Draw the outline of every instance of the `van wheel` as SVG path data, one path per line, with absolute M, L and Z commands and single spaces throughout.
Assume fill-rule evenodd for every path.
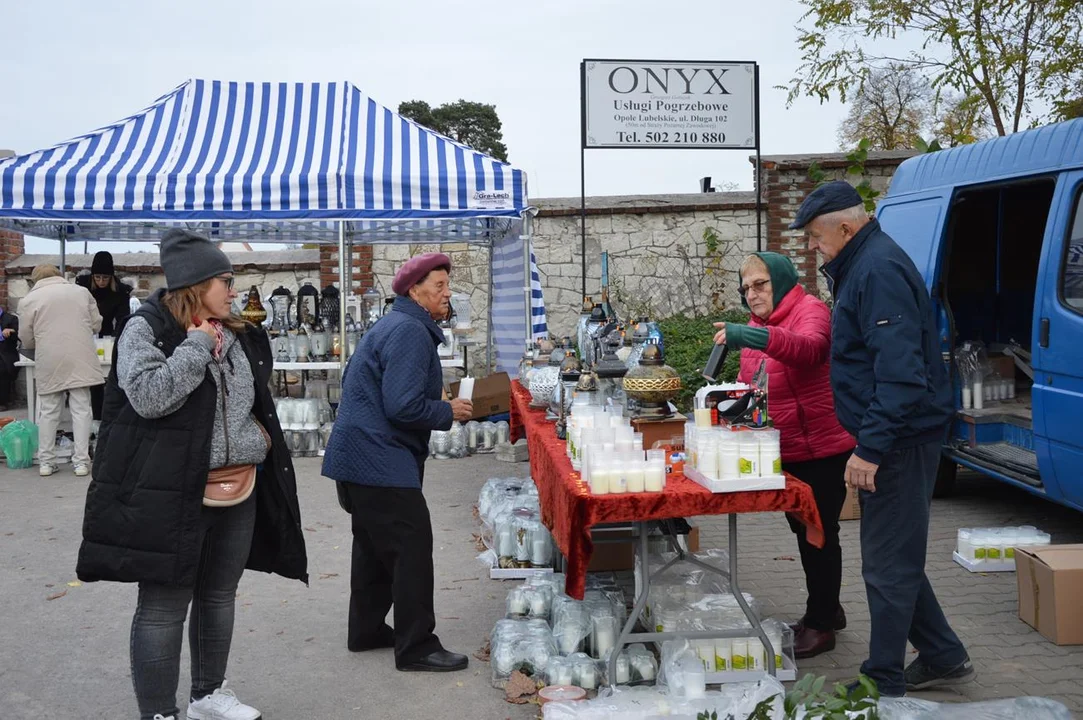
M 949 458 L 941 456 L 938 469 L 936 482 L 934 489 L 933 497 L 938 498 L 949 497 L 954 493 L 958 469 L 958 465 L 954 461 Z

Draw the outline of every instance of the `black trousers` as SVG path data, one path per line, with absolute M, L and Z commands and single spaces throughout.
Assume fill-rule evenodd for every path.
M 104 397 L 104 391 L 105 385 L 90 386 L 92 413 L 93 419 L 99 421 L 102 419 L 102 412 Z
M 353 536 L 348 638 L 348 646 L 355 648 L 375 645 L 386 632 L 385 617 L 394 606 L 394 651 L 397 665 L 413 662 L 442 648 L 439 638 L 435 635 L 433 547 L 431 518 L 421 489 L 366 486 L 348 483 L 347 488 L 352 506 L 352 528 Z
M 860 491 L 859 499 L 862 508 L 861 543 L 863 562 L 862 570 L 871 618 L 869 657 L 862 665 L 861 672 L 875 680 L 882 695 L 902 695 L 905 691 L 904 671 L 908 639 L 925 663 L 935 668 L 952 668 L 966 661 L 966 650 L 946 619 L 925 571 L 931 501 L 941 453 L 941 441 L 935 441 L 915 447 L 892 451 L 885 455 L 874 478 L 875 492 Z
M 0 360 L 0 406 L 9 406 L 13 394 L 19 368 L 3 360 Z
M 804 624 L 811 629 L 822 631 L 831 630 L 839 608 L 842 573 L 842 557 L 839 539 L 839 516 L 846 497 L 845 467 L 851 453 L 847 452 L 825 458 L 784 464 L 782 468 L 811 487 L 823 526 L 824 544 L 822 549 L 814 547 L 807 541 L 804 526 L 787 514 L 787 519 L 797 538 L 808 594 Z

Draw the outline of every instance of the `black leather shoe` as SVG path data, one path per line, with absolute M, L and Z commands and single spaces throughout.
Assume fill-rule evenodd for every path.
M 810 658 L 835 649 L 836 641 L 834 631 L 818 631 L 804 626 L 794 637 L 794 656 L 798 659 L 805 659 Z
M 468 656 L 444 650 L 439 650 L 410 663 L 397 664 L 397 669 L 401 671 L 432 672 L 450 672 L 462 670 L 468 668 Z
M 378 649 L 393 648 L 395 643 L 394 633 L 393 629 L 385 624 L 381 628 L 373 637 L 363 638 L 357 641 L 348 641 L 347 645 L 349 652 L 360 652 Z
M 837 632 L 843 630 L 847 627 L 847 620 L 844 610 L 841 605 L 840 605 L 833 623 L 832 630 Z M 804 617 L 800 621 L 788 625 L 795 634 L 795 635 L 801 632 L 804 627 Z

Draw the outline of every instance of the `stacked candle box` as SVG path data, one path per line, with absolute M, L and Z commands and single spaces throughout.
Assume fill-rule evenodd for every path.
M 734 481 L 745 479 L 778 476 L 782 474 L 779 432 L 772 428 L 759 428 L 724 426 L 710 426 L 697 416 L 697 422 L 685 424 L 685 465 L 695 469 L 711 480 Z
M 537 488 L 529 478 L 492 478 L 484 484 L 479 495 L 478 513 L 482 526 L 481 538 L 488 549 L 480 558 L 491 567 L 530 569 L 548 569 L 553 565 L 554 544 L 550 533 L 541 522 Z
M 706 571 L 699 566 L 691 563 L 678 562 L 663 570 L 654 572 L 642 619 L 645 625 L 652 626 L 651 619 L 655 614 L 655 609 L 665 603 L 689 606 L 693 603 L 708 596 L 722 596 L 730 593 L 730 586 L 727 577 Z M 701 562 L 720 568 L 724 573 L 728 565 L 728 554 L 726 550 L 710 549 L 690 555 Z M 676 552 L 650 552 L 649 568 L 662 568 L 676 557 Z M 634 570 L 635 587 L 638 594 L 643 586 L 643 579 L 638 564 Z M 752 597 L 746 593 L 744 597 L 754 604 Z
M 1015 549 L 1024 547 L 1050 545 L 1051 541 L 1051 534 L 1040 531 L 1033 526 L 986 528 L 960 528 L 957 533 L 957 544 L 954 555 L 956 562 L 975 572 L 1015 571 Z

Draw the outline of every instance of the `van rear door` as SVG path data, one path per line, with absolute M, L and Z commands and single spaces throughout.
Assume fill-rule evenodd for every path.
M 950 198 L 950 188 L 941 189 L 894 198 L 888 195 L 878 208 L 877 217 L 882 227 L 908 254 L 925 280 L 927 289 L 931 292 L 940 267 L 942 255 L 941 249 L 944 232 L 944 223 Z
M 1083 510 L 1083 431 L 1079 422 L 1083 412 L 1083 171 L 1061 174 L 1044 243 L 1040 265 L 1032 343 L 1034 372 L 1033 401 L 1034 440 L 1042 476 L 1049 494 Z

